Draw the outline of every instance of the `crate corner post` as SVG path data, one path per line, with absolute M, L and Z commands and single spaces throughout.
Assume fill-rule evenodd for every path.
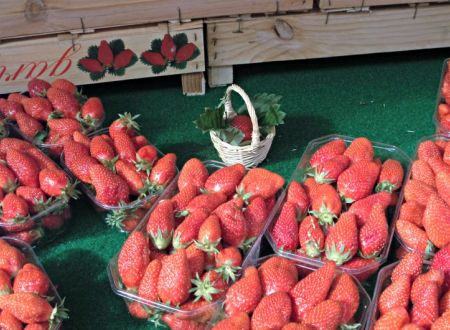
M 213 88 L 214 87 L 218 87 L 228 85 L 233 83 L 233 66 L 218 66 L 216 67 L 209 67 L 208 70 L 208 83 L 209 87 Z
M 182 74 L 181 77 L 182 85 L 182 89 L 183 95 L 189 96 L 204 95 L 205 93 L 205 82 L 204 73 L 202 72 L 193 72 L 195 73 L 190 73 Z

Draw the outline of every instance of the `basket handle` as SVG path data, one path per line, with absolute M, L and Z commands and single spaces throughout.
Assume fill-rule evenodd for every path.
M 224 116 L 231 118 L 236 115 L 236 114 L 232 106 L 231 95 L 233 91 L 239 94 L 243 99 L 248 111 L 249 115 L 251 119 L 253 129 L 252 136 L 251 145 L 254 146 L 260 143 L 260 134 L 258 121 L 257 117 L 256 112 L 251 101 L 249 97 L 241 87 L 235 84 L 232 84 L 227 88 L 225 96 L 225 111 Z

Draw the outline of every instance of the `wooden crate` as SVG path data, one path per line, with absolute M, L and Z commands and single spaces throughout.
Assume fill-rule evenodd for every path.
M 77 35 L 65 34 L 35 38 L 13 40 L 0 43 L 0 93 L 26 90 L 27 81 L 34 77 L 37 77 L 51 81 L 59 77 L 66 78 L 79 85 L 158 76 L 179 74 L 183 75 L 183 85 L 187 94 L 198 94 L 204 93 L 204 86 L 203 73 L 205 69 L 205 56 L 203 36 L 203 21 L 195 21 L 190 23 L 181 24 L 166 24 L 135 28 L 124 28 Z M 186 52 L 180 52 L 179 61 L 171 61 L 166 65 L 155 65 L 160 63 L 152 60 L 154 65 L 146 64 L 141 59 L 144 53 L 150 49 L 151 45 L 158 50 L 158 39 L 162 39 L 167 32 L 177 41 L 177 50 L 187 44 Z M 101 72 L 96 72 L 100 70 L 96 48 L 103 40 L 107 41 L 114 50 L 116 66 L 101 66 Z M 186 58 L 192 52 L 188 60 L 183 61 L 182 54 Z M 119 54 L 123 48 L 129 49 L 132 53 L 127 50 Z M 147 60 L 152 54 L 145 53 Z
M 312 9 L 313 5 L 313 0 L 180 0 L 76 0 L 0 0 L 0 39 L 33 35 L 62 33 L 70 31 L 86 31 L 121 26 L 153 23 L 177 20 L 201 19 L 211 17 L 226 16 L 246 14 L 301 11 Z
M 413 6 L 419 4 L 438 3 L 442 3 L 449 2 L 449 0 L 317 0 L 320 9 L 328 11 L 329 10 L 335 11 L 336 10 L 356 10 L 365 8 L 370 7 L 382 6 L 399 5 L 405 5 L 405 4 Z
M 402 7 L 375 9 L 368 12 L 309 13 L 271 17 L 250 18 L 246 19 L 207 20 L 207 40 L 209 71 L 208 69 L 209 84 L 213 86 L 232 83 L 232 65 L 242 64 L 351 55 L 445 47 L 450 46 L 450 4 L 414 8 L 410 7 Z

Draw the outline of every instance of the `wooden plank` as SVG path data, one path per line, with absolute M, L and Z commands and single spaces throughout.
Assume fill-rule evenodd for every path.
M 34 77 L 38 77 L 51 81 L 59 77 L 63 77 L 70 80 L 79 85 L 166 75 L 193 73 L 205 71 L 204 47 L 202 22 L 170 26 L 171 35 L 180 34 L 185 34 L 187 42 L 195 44 L 199 56 L 193 58 L 185 54 L 189 59 L 178 64 L 174 61 L 169 62 L 165 71 L 158 73 L 165 66 L 156 66 L 146 65 L 139 59 L 142 53 L 148 50 L 152 41 L 156 39 L 162 39 L 167 32 L 167 27 L 148 27 L 114 30 L 82 35 L 78 37 L 69 34 L 52 37 L 37 38 L 23 41 L 13 41 L 0 44 L 0 94 L 15 91 L 25 91 L 28 80 Z M 107 70 L 101 66 L 100 62 L 96 62 L 105 73 L 104 77 L 98 80 L 92 80 L 98 78 L 99 74 L 92 75 L 88 72 L 84 72 L 79 68 L 80 60 L 88 55 L 89 47 L 99 45 L 102 40 L 109 42 L 118 39 L 122 40 L 125 48 L 129 49 L 136 55 L 137 61 L 123 70 L 111 68 Z M 97 58 L 91 50 L 91 57 Z M 185 40 L 179 44 L 186 44 Z
M 319 0 L 319 8 L 323 10 L 355 8 L 393 5 L 408 4 L 431 3 L 440 3 L 449 2 L 449 0 Z
M 204 95 L 205 93 L 205 81 L 203 72 L 199 72 L 195 73 L 190 73 L 181 75 L 182 82 L 182 86 L 183 94 L 189 96 L 200 95 Z
M 208 70 L 208 83 L 210 87 L 216 87 L 228 85 L 233 83 L 233 67 L 231 66 L 223 66 L 219 67 L 209 67 Z
M 213 67 L 249 63 L 314 58 L 420 49 L 444 47 L 450 46 L 450 25 L 448 19 L 450 12 L 450 5 L 436 5 L 416 9 L 408 7 L 379 9 L 368 12 L 348 13 L 310 13 L 253 19 L 241 22 L 233 21 L 219 23 L 207 22 L 207 38 L 209 66 Z M 293 30 L 293 37 L 290 41 L 281 39 L 274 30 L 276 19 L 284 20 Z M 240 28 L 241 33 L 235 33 Z
M 192 19 L 258 13 L 273 13 L 277 11 L 302 11 L 312 9 L 314 0 L 226 0 L 99 0 L 95 1 L 89 0 L 1 0 L 0 5 L 0 39 L 41 34 L 52 34 L 83 29 L 98 29 L 112 27 L 132 25 L 154 22 L 161 22 L 182 19 Z M 27 3 L 34 3 L 34 6 L 27 6 Z

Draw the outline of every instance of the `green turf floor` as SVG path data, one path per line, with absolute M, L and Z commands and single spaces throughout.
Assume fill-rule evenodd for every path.
M 239 84 L 249 93 L 270 92 L 284 95 L 282 109 L 287 113 L 286 124 L 279 128 L 268 158 L 262 165 L 289 178 L 309 140 L 331 133 L 337 133 L 355 136 L 366 136 L 372 140 L 397 145 L 411 155 L 419 138 L 433 133 L 435 129 L 432 120 L 442 62 L 449 54 L 449 50 L 416 52 L 268 64 L 235 67 L 235 82 Z M 64 329 L 152 329 L 152 324 L 132 319 L 128 314 L 122 299 L 111 291 L 106 271 L 107 262 L 122 246 L 126 236 L 109 228 L 102 222 L 101 215 L 95 212 L 87 200 L 83 198 L 73 204 L 73 217 L 70 228 L 62 237 L 47 246 L 38 248 L 37 253 L 62 296 L 66 297 L 66 304 L 70 311 L 70 319 L 64 323 Z M 110 123 L 119 112 L 141 113 L 142 132 L 164 152 L 175 152 L 178 156 L 178 167 L 193 156 L 203 159 L 218 159 L 208 135 L 204 135 L 191 124 L 205 106 L 217 104 L 225 88 L 209 89 L 204 97 L 184 97 L 180 92 L 180 76 L 95 85 L 83 88 L 86 94 L 101 97 L 108 113 L 106 124 Z

